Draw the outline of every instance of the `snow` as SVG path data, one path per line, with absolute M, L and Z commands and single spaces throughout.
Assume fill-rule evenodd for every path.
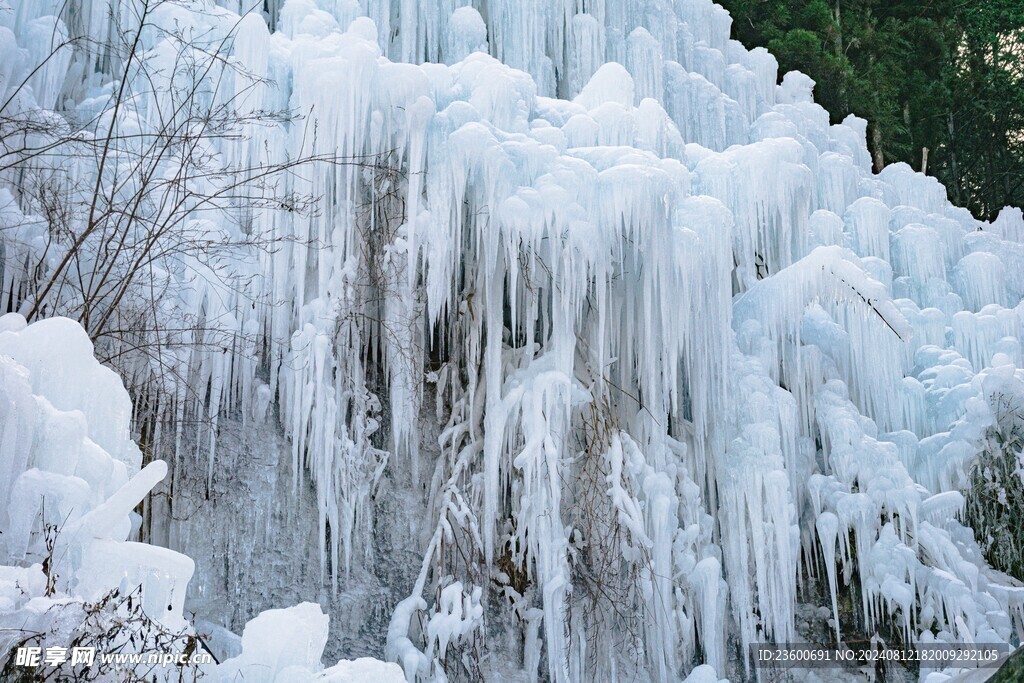
M 92 439 L 128 432 L 130 411 L 117 412 L 129 399 L 118 377 L 96 361 L 84 330 L 72 320 L 54 318 L 27 325 L 20 314 L 0 316 L 0 370 L 4 381 L 0 383 L 0 442 L 11 456 L 0 478 L 6 504 L 2 518 L 3 558 L 30 566 L 0 565 L 0 624 L 21 632 L 26 625 L 55 637 L 48 645 L 66 645 L 60 638 L 75 605 L 86 606 L 107 600 L 115 588 L 126 594 L 141 586 L 141 608 L 148 617 L 173 632 L 194 632 L 185 612 L 186 587 L 196 568 L 191 558 L 169 549 L 127 540 L 131 532 L 130 514 L 167 475 L 167 463 L 156 459 L 140 469 L 137 459 L 124 464 Z M 396 665 L 365 658 L 323 669 L 320 659 L 327 639 L 328 618 L 316 604 L 304 603 L 286 610 L 270 610 L 253 619 L 242 634 L 240 655 L 206 671 L 215 680 L 234 681 L 239 674 L 253 681 L 358 681 L 368 674 L 383 682 L 405 680 Z M 109 442 L 136 456 L 139 450 L 130 439 Z M 100 429 L 94 429 L 87 418 L 98 415 Z M 47 524 L 57 529 L 56 536 L 48 536 Z M 89 397 L 80 390 L 92 387 Z M 132 641 L 134 649 L 146 644 Z M 44 546 L 53 537 L 53 548 Z M 65 409 L 55 408 L 51 398 Z
M 218 670 L 218 675 L 225 680 L 248 679 L 256 677 L 263 677 L 268 680 L 275 680 L 285 671 L 294 679 L 301 670 L 308 675 L 321 668 L 320 656 L 326 643 L 329 618 L 317 604 L 303 603 L 290 608 L 266 611 L 247 623 L 241 638 L 241 652 L 239 656 L 225 661 Z
M 753 642 L 794 640 L 804 581 L 822 580 L 836 638 L 843 636 L 838 595 L 856 585 L 864 630 L 891 624 L 909 642 L 933 638 L 1017 642 L 1023 596 L 1012 582 L 988 568 L 962 518 L 965 477 L 998 417 L 992 398 L 1023 387 L 1024 217 L 1011 207 L 987 225 L 952 206 L 938 182 L 897 163 L 874 175 L 861 118 L 831 125 L 806 74 L 780 74 L 773 55 L 728 40 L 732 18 L 711 0 L 571 3 L 530 1 L 287 0 L 239 18 L 240 3 L 184 0 L 162 6 L 140 37 L 156 86 L 127 102 L 114 123 L 125 132 L 153 130 L 165 108 L 178 50 L 202 59 L 198 46 L 182 47 L 166 28 L 209 47 L 224 37 L 233 69 L 216 66 L 198 91 L 246 116 L 287 108 L 301 117 L 202 141 L 204 151 L 233 168 L 317 153 L 360 162 L 311 165 L 280 179 L 280 191 L 323 199 L 316 212 L 230 202 L 188 214 L 180 234 L 212 244 L 240 244 L 214 260 L 167 252 L 143 278 L 161 296 L 145 314 L 153 329 L 184 330 L 118 367 L 127 382 L 97 360 L 86 330 L 67 318 L 0 317 L 0 500 L 1 618 L 29 609 L 9 585 L 21 580 L 40 596 L 45 524 L 59 523 L 69 551 L 57 590 L 73 602 L 91 600 L 120 585 L 143 585 L 145 611 L 170 626 L 187 629 L 186 587 L 195 572 L 204 592 L 259 591 L 259 587 L 208 583 L 213 550 L 178 522 L 153 522 L 154 538 L 196 557 L 139 542 L 129 517 L 142 500 L 157 517 L 170 511 L 146 495 L 165 478 L 180 486 L 183 468 L 199 462 L 208 488 L 245 452 L 225 436 L 232 425 L 277 431 L 287 439 L 291 490 L 267 492 L 254 506 L 292 505 L 311 489 L 315 546 L 292 534 L 325 588 L 296 607 L 271 610 L 249 621 L 239 643 L 226 628 L 219 639 L 234 656 L 212 671 L 224 680 L 446 680 L 446 667 L 476 651 L 507 660 L 524 680 L 717 680 L 747 676 L 749 662 L 731 662 Z M 73 286 L 39 293 L 33 280 L 67 255 L 67 244 L 49 238 L 41 207 L 17 172 L 0 172 L 0 296 L 10 310 L 78 310 Z M 386 628 L 373 647 L 391 663 L 358 659 L 323 668 L 330 601 L 376 568 L 381 528 L 393 523 L 409 530 L 396 552 L 411 569 L 402 581 L 387 581 Z M 95 0 L 66 7 L 25 1 L 0 16 L 0 93 L 5 99 L 54 36 L 106 36 L 135 22 L 121 5 Z M 10 106 L 67 127 L 60 112 L 103 113 L 118 77 L 143 78 L 113 55 L 67 48 L 34 75 Z M 602 557 L 612 557 L 617 602 L 590 620 L 585 594 Z M 144 458 L 132 429 L 140 396 L 160 407 Z M 380 491 L 403 496 L 396 519 L 373 518 Z M 66 166 L 72 180 L 95 179 L 98 169 L 81 153 Z M 103 245 L 90 243 L 76 274 L 88 280 Z M 27 175 L 55 170 L 43 159 L 25 163 Z M 110 359 L 127 350 L 114 344 L 97 350 Z M 273 248 L 251 246 L 242 235 L 268 239 Z
M 353 661 L 343 660 L 323 671 L 314 680 L 324 683 L 362 683 L 366 681 L 373 681 L 377 683 L 403 683 L 405 677 L 394 663 L 388 663 L 370 658 L 358 658 Z
M 343 660 L 328 668 L 322 667 L 321 657 L 328 635 L 328 617 L 316 603 L 303 603 L 286 609 L 267 610 L 247 623 L 241 638 L 241 651 L 239 655 L 223 662 L 213 671 L 213 680 L 226 682 L 239 680 L 305 683 L 315 681 L 322 683 L 358 683 L 371 680 L 377 683 L 401 683 L 406 680 L 398 665 L 368 658 L 359 658 L 352 661 Z
M 31 619 L 41 633 L 60 622 L 59 609 L 47 610 L 48 605 L 65 606 L 69 600 L 96 601 L 117 587 L 143 586 L 143 608 L 149 617 L 170 629 L 183 629 L 185 588 L 195 568 L 192 559 L 171 550 L 127 541 L 131 526 L 129 513 L 168 472 L 164 461 L 154 461 L 139 471 L 141 454 L 129 437 L 130 401 L 117 375 L 94 360 L 91 343 L 78 323 L 56 317 L 27 326 L 19 314 L 0 317 L 0 370 L 5 378 L 0 387 L 6 409 L 0 416 L 0 439 L 10 460 L 0 479 L 6 505 L 2 518 L 4 564 L 16 562 L 29 568 L 3 567 L 8 576 L 25 575 L 3 585 L 1 620 L 8 625 Z

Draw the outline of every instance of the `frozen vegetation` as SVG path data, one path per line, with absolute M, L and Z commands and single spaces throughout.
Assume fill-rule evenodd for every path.
M 749 643 L 878 636 L 889 642 L 1020 642 L 1024 586 L 992 568 L 963 514 L 974 462 L 1024 433 L 1024 215 L 1009 207 L 991 225 L 950 204 L 940 183 L 899 163 L 873 175 L 861 119 L 831 125 L 802 73 L 779 74 L 772 54 L 729 40 L 731 17 L 708 0 L 268 0 L 253 9 L 246 0 L 0 0 L 0 301 L 0 416 L 0 630 L 0 644 L 93 642 L 137 649 L 208 647 L 223 661 L 195 670 L 211 681 L 665 681 L 747 680 Z M 807 608 L 828 613 L 818 634 L 807 631 Z M 245 625 L 237 605 L 271 607 Z M 920 670 L 920 679 L 940 683 L 956 673 Z

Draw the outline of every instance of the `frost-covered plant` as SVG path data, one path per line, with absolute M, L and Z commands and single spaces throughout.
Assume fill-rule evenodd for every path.
M 1010 393 L 999 393 L 989 398 L 995 414 L 995 423 L 988 431 L 985 447 L 974 462 L 969 473 L 969 487 L 965 492 L 966 505 L 965 521 L 974 531 L 976 539 L 992 566 L 1024 581 L 1024 401 L 1021 396 Z
M 59 560 L 57 555 L 58 549 L 58 538 L 60 533 L 61 527 L 55 524 L 44 522 L 43 536 L 45 549 L 45 555 L 42 562 L 42 570 L 46 578 L 46 585 L 44 593 L 47 597 L 54 595 L 60 575 L 57 571 L 57 564 Z
M 586 640 L 587 667 L 596 680 L 607 677 L 613 662 L 603 644 L 615 643 L 614 652 L 637 664 L 641 661 L 643 648 L 643 601 L 641 595 L 641 572 L 650 568 L 645 539 L 622 523 L 624 501 L 633 501 L 629 480 L 623 482 L 621 458 L 617 463 L 610 454 L 620 430 L 608 398 L 584 406 L 579 438 L 580 449 L 568 512 L 572 527 L 569 539 L 569 555 L 574 589 L 567 622 L 571 640 Z
M 431 510 L 437 510 L 437 520 L 412 592 L 397 606 L 388 630 L 387 650 L 391 659 L 402 664 L 407 676 L 419 680 L 478 680 L 483 610 L 481 603 L 483 583 L 482 544 L 477 517 L 470 507 L 463 489 L 472 483 L 467 477 L 471 460 L 480 453 L 480 442 L 472 437 L 474 421 L 480 418 L 463 392 L 459 380 L 442 371 L 444 382 L 439 382 L 438 395 L 442 394 L 450 380 L 452 395 L 460 397 L 454 401 L 449 420 L 438 441 L 446 455 L 438 460 L 431 485 Z M 432 598 L 429 606 L 424 596 L 429 594 Z
M 114 589 L 93 602 L 66 601 L 54 602 L 48 609 L 53 612 L 47 632 L 30 632 L 11 642 L 0 668 L 0 680 L 13 683 L 82 683 L 102 681 L 116 681 L 120 683 L 193 683 L 204 678 L 203 668 L 192 665 L 165 665 L 160 662 L 159 656 L 170 654 L 190 660 L 203 650 L 200 636 L 187 629 L 173 631 L 151 618 L 143 609 L 142 586 L 129 590 Z M 38 667 L 18 665 L 15 656 L 18 648 L 38 648 L 61 647 L 65 660 L 49 665 L 44 662 Z M 76 648 L 92 652 L 92 661 L 77 661 L 74 656 Z

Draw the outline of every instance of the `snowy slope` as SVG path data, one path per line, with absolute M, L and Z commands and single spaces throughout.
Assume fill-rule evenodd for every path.
M 711 1 L 620 1 L 290 0 L 238 18 L 246 3 L 193 0 L 160 4 L 139 30 L 131 10 L 142 0 L 70 3 L 24 1 L 0 16 L 0 49 L 7 51 L 1 87 L 21 81 L 46 52 L 38 35 L 140 33 L 150 80 L 118 115 L 133 131 L 156 125 L 175 68 L 169 55 L 222 45 L 255 82 L 220 64 L 205 75 L 210 98 L 247 112 L 291 109 L 302 118 L 207 140 L 210 153 L 241 166 L 305 153 L 336 154 L 359 163 L 315 165 L 287 177 L 288 193 L 321 198 L 318 212 L 228 203 L 196 215 L 187 229 L 229 241 L 243 230 L 272 240 L 276 248 L 244 250 L 217 267 L 170 255 L 153 276 L 164 295 L 152 311 L 154 329 L 198 319 L 231 343 L 173 339 L 158 359 L 172 374 L 142 364 L 131 369 L 166 419 L 153 447 L 170 459 L 199 457 L 211 483 L 226 456 L 216 435 L 220 420 L 277 425 L 289 440 L 296 491 L 311 481 L 317 503 L 318 566 L 335 592 L 376 563 L 373 503 L 377 491 L 412 491 L 416 580 L 409 594 L 394 595 L 383 655 L 401 664 L 410 681 L 473 676 L 481 651 L 512 659 L 527 680 L 677 680 L 702 662 L 722 676 L 748 673 L 729 664 L 753 641 L 796 641 L 798 588 L 820 582 L 842 638 L 840 598 L 851 591 L 867 635 L 880 629 L 909 641 L 1017 642 L 1024 589 L 986 565 L 970 531 L 959 523 L 967 471 L 993 429 L 1014 429 L 997 401 L 1023 395 L 1024 216 L 1007 208 L 991 226 L 950 205 L 940 184 L 899 163 L 872 174 L 862 119 L 831 126 L 803 74 L 779 76 L 773 56 L 729 40 L 730 17 Z M 32 264 L 52 264 L 67 246 L 49 240 L 22 180 L 10 169 L 0 176 L 4 300 L 30 307 Z M 69 118 L 100 108 L 122 70 L 116 58 L 67 49 L 33 75 L 17 106 L 64 107 Z M 207 426 L 199 455 L 181 453 L 181 426 L 200 416 Z M 97 170 L 84 158 L 69 172 L 90 179 Z M 422 446 L 425 423 L 441 426 L 436 442 Z

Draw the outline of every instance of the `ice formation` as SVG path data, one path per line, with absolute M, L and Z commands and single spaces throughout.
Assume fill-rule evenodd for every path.
M 0 17 L 0 89 L 9 107 L 60 123 L 91 118 L 127 133 L 159 130 L 179 58 L 225 54 L 195 75 L 204 107 L 227 103 L 244 121 L 252 112 L 293 111 L 301 116 L 203 139 L 203 152 L 233 168 L 326 154 L 342 163 L 309 163 L 281 179 L 280 195 L 319 197 L 318 211 L 227 200 L 195 209 L 172 236 L 240 246 L 206 261 L 168 247 L 143 281 L 161 294 L 151 307 L 134 310 L 151 329 L 185 330 L 160 340 L 158 351 L 119 366 L 157 410 L 149 445 L 175 463 L 197 422 L 210 481 L 218 465 L 218 420 L 276 421 L 290 440 L 297 488 L 309 478 L 318 498 L 319 565 L 334 589 L 374 562 L 372 500 L 383 478 L 409 472 L 422 560 L 410 595 L 396 595 L 384 652 L 411 681 L 439 680 L 513 628 L 512 655 L 528 680 L 711 680 L 747 672 L 730 664 L 753 642 L 796 640 L 796 607 L 814 581 L 824 584 L 837 638 L 843 636 L 837 593 L 852 589 L 867 634 L 888 627 L 906 641 L 1018 642 L 1024 588 L 987 566 L 960 514 L 959 486 L 999 418 L 998 397 L 1024 394 L 1021 345 L 1024 284 L 1024 216 L 1009 207 L 990 225 L 951 205 L 939 183 L 899 163 L 872 174 L 863 119 L 831 125 L 805 74 L 780 74 L 770 53 L 729 40 L 731 17 L 711 0 L 646 0 L 548 3 L 537 0 L 269 0 L 260 14 L 233 0 L 23 2 Z M 115 379 L 92 361 L 89 376 L 66 377 L 45 327 L 70 324 L 44 321 L 0 336 L 12 424 L 36 424 L 47 447 L 35 452 L 23 428 L 4 432 L 4 492 L 11 496 L 4 549 L 19 560 L 38 552 L 38 492 L 53 492 L 55 509 L 99 537 L 80 558 L 122 558 L 127 513 L 158 477 L 127 437 L 131 406 L 122 389 L 110 402 L 85 400 Z M 43 156 L 0 171 L 1 297 L 9 310 L 78 310 L 74 286 L 39 290 L 38 275 L 60 267 L 69 245 L 52 237 L 23 176 L 54 168 Z M 318 669 L 324 617 L 306 606 L 281 617 L 302 622 L 310 656 L 281 664 L 290 677 L 355 675 Z M 178 618 L 191 563 L 170 553 L 159 582 Z M 141 69 L 91 47 L 119 31 L 139 37 Z M 75 160 L 65 177 L 102 181 L 104 172 L 88 155 Z M 104 108 L 120 84 L 143 78 L 115 116 Z M 92 36 L 96 41 L 63 47 L 37 71 L 49 44 L 63 36 Z M 160 550 L 149 547 L 127 574 L 141 578 Z M 112 357 L 132 356 L 131 340 L 112 340 Z M 258 618 L 242 641 L 274 632 Z M 218 178 L 202 178 L 196 193 L 216 193 Z M 93 274 L 88 258 L 74 266 L 75 278 Z M 245 652 L 230 667 L 256 666 Z
M 23 317 L 15 313 L 0 317 L 0 390 L 3 394 L 0 433 L 5 465 L 0 481 L 5 506 L 0 512 L 0 555 L 5 561 L 0 599 L 0 615 L 7 634 L 59 629 L 68 598 L 88 602 L 99 601 L 115 588 L 127 593 L 140 585 L 144 611 L 169 631 L 186 627 L 183 611 L 186 586 L 195 568 L 191 559 L 172 550 L 128 541 L 133 510 L 168 471 L 164 461 L 153 461 L 141 469 L 141 453 L 129 435 L 131 401 L 116 374 L 93 359 L 91 342 L 80 325 L 68 319 L 52 318 L 27 326 Z
M 366 658 L 341 662 L 324 670 L 320 660 L 328 635 L 327 627 L 329 618 L 317 604 L 303 603 L 290 608 L 263 612 L 247 624 L 241 638 L 241 650 L 238 656 L 224 661 L 215 669 L 213 681 L 294 681 L 298 683 L 313 681 L 324 683 L 358 683 L 370 681 L 377 683 L 401 683 L 405 679 L 397 665 Z
M 139 627 L 110 628 L 115 635 L 105 645 L 107 652 L 153 652 L 169 642 L 183 644 L 196 634 L 184 610 L 186 587 L 195 570 L 192 559 L 173 550 L 128 540 L 138 529 L 131 519 L 143 498 L 167 475 L 167 463 L 158 459 L 141 468 L 141 453 L 129 435 L 131 402 L 117 375 L 94 359 L 90 340 L 78 322 L 56 317 L 28 325 L 20 314 L 0 316 L 0 439 L 5 457 L 0 487 L 5 504 L 0 511 L 0 640 L 5 662 L 12 646 L 68 647 L 81 623 L 90 624 L 97 605 L 118 605 L 111 614 Z M 355 683 L 370 676 L 381 683 L 406 680 L 396 665 L 367 659 L 345 661 L 325 670 L 320 661 L 326 639 L 328 618 L 317 605 L 306 603 L 290 609 L 267 611 L 249 622 L 243 634 L 239 656 L 219 664 L 198 667 L 207 680 L 308 681 Z M 135 675 L 156 675 L 162 681 L 178 680 L 177 668 L 148 667 Z M 141 610 L 152 623 L 148 627 L 131 609 L 136 588 Z M 117 673 L 107 672 L 110 681 L 119 680 Z

